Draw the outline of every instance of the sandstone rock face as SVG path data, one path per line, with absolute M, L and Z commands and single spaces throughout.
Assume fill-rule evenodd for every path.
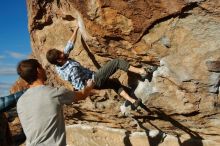
M 101 91 L 78 105 L 74 105 L 74 110 L 67 106 L 65 111 L 67 124 L 85 123 L 93 125 L 99 124 L 109 127 L 124 129 L 130 132 L 130 133 L 137 130 L 158 129 L 173 136 L 185 139 L 184 145 L 190 145 L 192 139 L 209 139 L 220 143 L 219 130 L 219 113 L 220 53 L 220 0 L 89 0 L 85 1 L 75 0 L 56 1 L 52 0 L 45 1 L 39 0 L 27 0 L 29 28 L 33 52 L 32 55 L 40 61 L 47 70 L 49 78 L 47 82 L 51 85 L 62 85 L 71 88 L 68 84 L 60 80 L 54 71 L 54 67 L 49 64 L 46 60 L 46 52 L 51 48 L 63 49 L 67 41 L 71 35 L 71 29 L 79 24 L 80 28 L 74 50 L 71 52 L 70 56 L 91 70 L 95 70 L 104 64 L 109 60 L 115 58 L 122 58 L 137 66 L 160 65 L 153 75 L 152 80 L 139 81 L 139 76 L 132 74 L 127 74 L 119 71 L 113 76 L 120 79 L 123 84 L 131 87 L 136 90 L 130 90 L 138 97 L 140 97 L 148 108 L 153 111 L 152 116 L 147 116 L 147 112 L 141 108 L 136 112 L 132 111 L 129 106 L 125 103 L 121 106 L 124 101 L 110 90 Z M 130 116 L 126 117 L 120 116 L 120 107 Z M 123 137 L 115 135 L 121 142 Z M 180 144 L 176 138 L 174 143 Z M 106 142 L 112 139 L 106 139 Z M 133 140 L 138 141 L 138 138 Z
M 212 141 L 206 140 L 200 140 L 188 141 L 185 139 L 179 139 L 171 135 L 168 135 L 164 133 L 162 133 L 157 130 L 153 130 L 145 132 L 135 132 L 130 135 L 130 136 L 123 130 L 98 126 L 93 127 L 85 125 L 75 125 L 73 126 L 69 126 L 65 129 L 67 129 L 68 136 L 67 134 L 68 145 L 80 146 L 84 145 L 85 146 L 101 146 L 107 145 L 114 146 L 112 145 L 123 146 L 127 146 L 131 145 L 138 146 L 157 146 L 155 145 L 166 146 L 216 146 L 219 144 L 217 143 Z

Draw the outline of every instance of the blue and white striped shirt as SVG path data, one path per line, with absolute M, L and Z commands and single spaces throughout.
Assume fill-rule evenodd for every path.
M 75 88 L 75 89 L 80 90 L 84 88 L 86 83 L 86 80 L 91 79 L 93 76 L 93 72 L 88 69 L 81 66 L 79 62 L 75 61 L 76 60 L 69 59 L 64 65 L 60 67 L 61 66 L 56 66 L 56 70 L 59 75 L 63 79 L 70 82 Z M 64 54 L 69 54 L 70 52 L 73 48 L 74 47 L 73 42 L 69 41 L 68 42 L 65 48 L 64 49 Z

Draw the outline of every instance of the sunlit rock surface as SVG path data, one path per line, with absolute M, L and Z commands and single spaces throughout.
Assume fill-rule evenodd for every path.
M 136 145 L 140 146 L 156 144 L 174 146 L 178 145 L 193 146 L 219 145 L 220 141 L 219 97 L 220 57 L 220 0 L 86 0 L 88 1 L 75 0 L 55 1 L 27 0 L 29 28 L 32 48 L 32 58 L 37 58 L 43 65 L 46 69 L 49 77 L 48 84 L 55 86 L 59 85 L 63 85 L 68 88 L 72 88 L 68 83 L 61 81 L 54 71 L 54 67 L 48 63 L 45 56 L 47 51 L 51 48 L 63 49 L 72 32 L 70 31 L 79 24 L 80 28 L 74 50 L 71 52 L 70 57 L 75 59 L 85 66 L 94 71 L 111 59 L 116 58 L 122 58 L 137 66 L 159 65 L 158 69 L 153 73 L 152 79 L 141 81 L 139 76 L 134 74 L 128 73 L 129 77 L 122 71 L 117 72 L 114 77 L 118 79 L 125 85 L 130 87 L 130 94 L 141 98 L 148 109 L 139 108 L 135 111 L 111 90 L 102 90 L 79 104 L 75 104 L 71 106 L 65 106 L 65 116 L 67 125 L 73 125 L 67 131 L 69 145 Z M 150 130 L 159 130 L 159 139 L 150 137 Z M 12 92 L 22 88 L 23 84 L 18 83 L 12 88 Z M 100 131 L 95 126 L 101 126 L 105 129 Z M 115 128 L 119 130 L 105 130 L 109 128 Z M 89 128 L 83 128 L 84 123 Z M 82 139 L 85 139 L 85 143 L 82 143 Z M 135 133 L 140 131 L 140 135 Z M 123 112 L 119 111 L 123 108 Z M 163 137 L 165 132 L 166 137 Z

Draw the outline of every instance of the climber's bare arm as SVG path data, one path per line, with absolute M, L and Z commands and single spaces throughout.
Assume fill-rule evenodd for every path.
M 75 43 L 77 34 L 77 32 L 79 28 L 77 25 L 73 30 L 72 36 L 70 37 L 69 41 L 72 41 L 70 42 Z
M 67 43 L 65 49 L 64 47 L 63 53 L 68 56 L 69 55 L 71 51 L 74 47 L 76 40 L 78 28 L 78 26 L 74 28 L 72 35 Z

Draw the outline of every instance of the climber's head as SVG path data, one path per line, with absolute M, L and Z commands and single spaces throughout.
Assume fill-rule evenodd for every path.
M 59 66 L 61 66 L 66 63 L 66 62 L 68 58 L 68 56 L 64 54 L 64 53 L 59 50 L 55 49 L 51 49 L 47 52 L 46 57 L 49 63 L 50 62 L 52 64 Z

